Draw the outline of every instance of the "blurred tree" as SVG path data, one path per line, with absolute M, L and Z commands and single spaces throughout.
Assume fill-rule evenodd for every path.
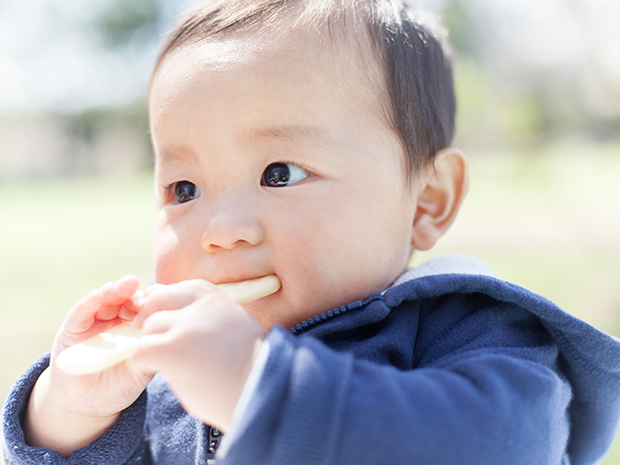
M 596 140 L 616 138 L 620 135 L 620 52 L 613 45 L 620 23 L 620 16 L 612 14 L 620 11 L 620 5 L 609 1 L 569 0 L 541 1 L 535 9 L 528 7 L 534 0 L 518 3 L 487 0 L 442 0 L 440 12 L 449 31 L 456 59 L 456 80 L 460 115 L 457 127 L 462 139 L 491 137 L 514 144 L 543 143 L 554 137 L 571 137 L 577 134 Z
M 124 129 L 136 135 L 128 145 L 129 150 L 125 149 L 126 157 L 135 158 L 128 166 L 142 167 L 152 165 L 152 160 L 148 127 L 148 113 L 144 94 L 135 101 L 129 102 L 124 106 L 116 108 L 91 108 L 69 118 L 72 136 L 90 148 L 87 160 L 78 161 L 79 155 L 74 157 L 76 170 L 87 171 L 115 171 L 111 165 L 119 163 L 118 157 L 98 157 L 98 146 L 102 145 L 101 140 Z M 95 24 L 94 31 L 98 37 L 97 41 L 102 48 L 116 55 L 125 56 L 127 60 L 132 60 L 132 55 L 156 46 L 160 39 L 163 6 L 159 0 L 107 0 L 103 5 L 101 11 L 93 20 Z M 118 137 L 118 145 L 127 142 L 127 137 Z
M 441 12 L 444 24 L 449 31 L 450 37 L 450 41 L 457 56 L 463 58 L 476 58 L 480 59 L 479 53 L 479 38 L 477 32 L 479 29 L 478 18 L 472 9 L 471 1 L 461 0 L 446 0 Z
M 111 49 L 117 49 L 131 44 L 142 46 L 158 39 L 162 9 L 160 3 L 156 0 L 108 0 L 101 14 L 96 20 L 98 25 L 103 45 Z

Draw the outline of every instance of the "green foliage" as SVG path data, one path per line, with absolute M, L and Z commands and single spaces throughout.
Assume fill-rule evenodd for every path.
M 450 41 L 457 56 L 461 58 L 469 58 L 477 56 L 479 48 L 477 34 L 477 24 L 476 17 L 472 9 L 471 2 L 460 0 L 446 0 L 441 12 L 444 24 L 449 32 Z
M 110 0 L 106 6 L 98 21 L 104 45 L 112 49 L 125 46 L 132 42 L 137 41 L 141 45 L 156 39 L 158 34 L 158 23 L 160 19 L 161 9 L 157 0 Z
M 456 62 L 454 71 L 455 89 L 457 100 L 457 119 L 456 123 L 457 137 L 460 140 L 468 139 L 484 133 L 495 123 L 495 119 L 490 118 L 492 112 L 489 108 L 493 102 L 489 80 L 484 71 L 475 61 L 468 59 L 463 59 Z
M 148 111 L 146 102 L 140 101 L 131 105 L 120 108 L 93 108 L 82 113 L 70 116 L 72 129 L 75 136 L 87 142 L 92 140 L 100 127 L 108 125 L 118 125 L 132 128 L 137 132 L 143 134 L 147 139 L 149 131 Z

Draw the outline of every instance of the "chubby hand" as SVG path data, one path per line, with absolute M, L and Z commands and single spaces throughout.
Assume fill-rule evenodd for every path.
M 109 428 L 116 420 L 122 411 L 136 400 L 152 378 L 152 372 L 138 371 L 125 362 L 96 375 L 67 375 L 55 367 L 55 360 L 62 351 L 126 320 L 132 320 L 140 309 L 145 293 L 139 287 L 138 277 L 128 276 L 93 291 L 83 298 L 70 310 L 57 334 L 52 347 L 50 365 L 39 378 L 31 395 L 25 422 L 25 432 L 29 444 L 49 448 L 54 448 L 65 455 L 77 448 L 87 444 Z
M 191 280 L 169 285 L 155 285 L 148 289 L 145 302 L 134 322 L 143 326 L 143 335 L 129 362 L 136 371 L 149 373 L 162 372 L 185 409 L 190 413 L 205 422 L 226 431 L 230 425 L 232 414 L 265 336 L 258 322 L 239 304 L 232 301 L 214 285 L 204 280 Z

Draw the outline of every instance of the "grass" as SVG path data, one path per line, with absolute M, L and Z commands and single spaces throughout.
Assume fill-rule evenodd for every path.
M 150 175 L 143 174 L 127 178 L 106 179 L 92 178 L 47 182 L 18 182 L 0 185 L 0 291 L 0 316 L 2 323 L 0 330 L 0 393 L 4 396 L 14 380 L 34 359 L 49 349 L 55 333 L 68 309 L 92 288 L 99 287 L 105 282 L 129 273 L 137 274 L 144 283 L 151 279 L 151 258 L 153 213 Z
M 550 147 L 539 154 L 519 155 L 508 153 L 471 155 L 472 185 L 469 195 L 453 227 L 432 251 L 416 253 L 413 260 L 416 264 L 443 253 L 462 252 L 480 256 L 505 278 L 550 298 L 568 311 L 609 333 L 620 335 L 620 216 L 620 184 L 616 181 L 620 170 L 620 146 Z M 153 214 L 150 173 L 126 177 L 69 179 L 56 181 L 29 181 L 0 184 L 0 380 L 0 399 L 4 397 L 19 374 L 37 357 L 47 351 L 68 309 L 91 289 L 128 273 L 135 273 L 146 284 L 152 277 L 151 255 Z M 620 465 L 620 443 L 619 439 L 603 465 Z

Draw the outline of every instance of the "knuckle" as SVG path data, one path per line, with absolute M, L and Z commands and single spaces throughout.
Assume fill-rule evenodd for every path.
M 167 326 L 168 318 L 167 314 L 163 311 L 159 312 L 156 312 L 146 316 L 143 322 L 142 327 L 144 334 L 151 334 L 161 332 L 161 329 Z
M 168 286 L 166 285 L 157 283 L 150 286 L 146 289 L 145 290 L 146 295 L 150 295 L 159 291 L 166 288 Z
M 191 289 L 202 293 L 211 291 L 215 289 L 215 285 L 203 279 L 194 279 L 183 282 Z

